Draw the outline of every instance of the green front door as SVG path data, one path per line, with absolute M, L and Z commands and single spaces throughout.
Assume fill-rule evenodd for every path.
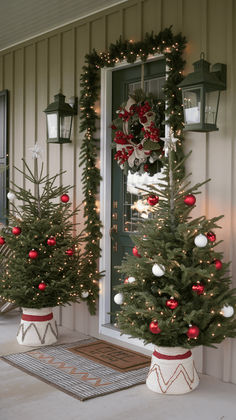
M 112 157 L 112 173 L 111 210 L 112 221 L 111 234 L 111 310 L 113 314 L 121 308 L 113 302 L 115 293 L 114 286 L 120 283 L 120 276 L 115 267 L 120 265 L 126 252 L 132 254 L 133 243 L 130 237 L 137 229 L 137 222 L 140 216 L 137 210 L 132 209 L 132 205 L 138 200 L 138 194 L 135 190 L 135 183 L 139 180 L 138 175 L 129 173 L 125 176 L 114 158 L 115 150 Z M 126 69 L 114 71 L 112 77 L 112 117 L 116 119 L 116 110 L 118 110 L 120 105 L 128 99 L 128 94 L 133 91 L 141 87 L 140 77 L 141 75 L 141 65 L 134 65 Z M 158 98 L 163 99 L 163 87 L 165 80 L 166 65 L 165 60 L 157 60 L 146 64 L 144 68 L 144 88 L 147 93 L 152 93 Z M 114 314 L 110 322 L 114 322 Z

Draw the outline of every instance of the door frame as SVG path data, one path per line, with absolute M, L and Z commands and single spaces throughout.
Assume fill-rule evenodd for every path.
M 118 329 L 110 324 L 110 317 L 109 313 L 111 309 L 110 307 L 111 285 L 111 240 L 110 236 L 111 216 L 111 149 L 110 145 L 111 131 L 110 127 L 112 119 L 112 73 L 122 69 L 139 65 L 143 62 L 139 59 L 132 64 L 128 63 L 124 60 L 122 63 L 118 63 L 112 68 L 105 68 L 101 69 L 101 110 L 100 143 L 100 171 L 101 175 L 100 190 L 100 216 L 102 224 L 102 238 L 100 242 L 100 246 L 102 251 L 99 263 L 99 271 L 105 271 L 105 274 L 100 281 L 99 306 L 99 333 L 103 335 L 123 341 L 140 347 L 144 347 L 144 340 L 131 338 L 127 335 L 122 335 Z M 156 54 L 147 58 L 147 62 L 154 61 L 165 58 L 163 54 Z M 153 350 L 153 345 L 145 345 L 145 349 Z

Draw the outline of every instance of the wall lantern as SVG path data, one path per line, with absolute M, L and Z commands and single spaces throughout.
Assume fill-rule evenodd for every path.
M 219 63 L 212 65 L 212 71 L 210 71 L 210 63 L 204 59 L 204 53 L 201 53 L 200 60 L 193 63 L 194 72 L 187 75 L 183 81 L 178 85 L 182 90 L 182 95 L 184 115 L 184 120 L 185 126 L 184 131 L 207 132 L 219 130 L 216 126 L 220 95 L 220 91 L 226 89 L 226 65 Z
M 65 102 L 65 96 L 61 93 L 54 96 L 54 102 L 48 105 L 44 112 L 46 113 L 47 123 L 47 143 L 69 143 L 71 142 L 70 138 L 71 134 L 73 116 L 77 114 L 77 108 L 78 98 L 70 98 L 70 104 Z

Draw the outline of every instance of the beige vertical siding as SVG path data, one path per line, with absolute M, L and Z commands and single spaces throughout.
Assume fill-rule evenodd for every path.
M 236 9 L 234 0 L 131 0 L 125 3 L 32 40 L 3 52 L 0 56 L 0 90 L 8 89 L 10 93 L 10 120 L 9 124 L 10 142 L 10 166 L 11 178 L 20 185 L 27 185 L 27 181 L 13 169 L 13 164 L 22 168 L 21 157 L 26 157 L 33 169 L 33 163 L 28 150 L 37 140 L 43 148 L 45 165 L 50 173 L 67 170 L 59 182 L 76 185 L 73 195 L 73 206 L 81 202 L 82 194 L 80 181 L 81 170 L 78 166 L 78 158 L 82 136 L 79 132 L 79 119 L 75 118 L 73 137 L 73 143 L 68 145 L 47 145 L 45 141 L 46 134 L 44 110 L 55 94 L 61 89 L 67 98 L 74 95 L 79 96 L 80 88 L 80 78 L 85 54 L 95 48 L 102 52 L 111 42 L 115 42 L 121 35 L 128 39 L 139 40 L 148 32 L 158 32 L 171 24 L 174 32 L 181 31 L 187 37 L 188 43 L 185 53 L 186 64 L 185 73 L 192 71 L 192 63 L 198 59 L 202 50 L 211 63 L 222 62 L 227 64 L 227 91 L 222 92 L 219 114 L 219 131 L 208 134 L 186 133 L 185 148 L 193 151 L 188 163 L 188 168 L 192 173 L 193 182 L 201 181 L 209 177 L 213 180 L 204 189 L 194 214 L 205 213 L 208 218 L 220 214 L 226 215 L 221 223 L 222 229 L 218 234 L 218 239 L 223 239 L 225 243 L 219 246 L 224 252 L 226 260 L 232 260 L 233 285 L 236 286 L 236 249 L 235 245 L 236 231 L 235 211 L 236 207 L 235 180 L 235 165 L 236 159 L 235 138 L 236 84 L 235 80 L 236 66 L 235 44 L 236 40 L 235 24 L 236 20 Z M 229 340 L 219 346 L 218 350 L 204 349 L 203 364 L 204 372 L 225 380 L 236 383 L 236 340 Z M 64 326 L 96 336 L 98 332 L 98 316 L 90 317 L 85 304 L 81 303 L 57 310 L 57 318 Z

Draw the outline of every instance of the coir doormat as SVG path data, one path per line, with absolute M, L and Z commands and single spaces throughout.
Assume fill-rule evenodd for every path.
M 32 351 L 4 356 L 1 359 L 31 375 L 59 389 L 80 400 L 85 400 L 115 392 L 140 384 L 145 383 L 149 368 L 139 364 L 140 368 L 134 367 L 134 370 L 122 371 L 119 369 L 102 364 L 98 361 L 91 360 L 91 353 L 97 353 L 92 351 L 93 345 L 100 342 L 95 339 L 88 339 L 73 343 L 64 345 L 43 347 Z M 132 357 L 136 357 L 137 353 L 124 350 L 123 361 L 120 347 L 118 347 L 116 359 L 120 361 L 120 368 L 126 364 L 125 356 L 132 358 L 128 353 L 134 353 Z M 85 357 L 85 347 L 89 347 L 89 358 Z M 97 360 L 101 357 L 101 350 L 98 345 Z M 150 359 L 145 362 L 150 364 Z M 83 351 L 78 353 L 79 348 Z M 116 346 L 112 345 L 115 351 Z M 110 360 L 113 364 L 115 360 Z
M 69 349 L 71 351 L 82 356 L 106 366 L 110 367 L 121 372 L 125 372 L 139 369 L 150 365 L 150 357 L 145 356 L 141 354 L 101 340 L 97 340 L 97 341 L 90 343 L 73 347 Z

